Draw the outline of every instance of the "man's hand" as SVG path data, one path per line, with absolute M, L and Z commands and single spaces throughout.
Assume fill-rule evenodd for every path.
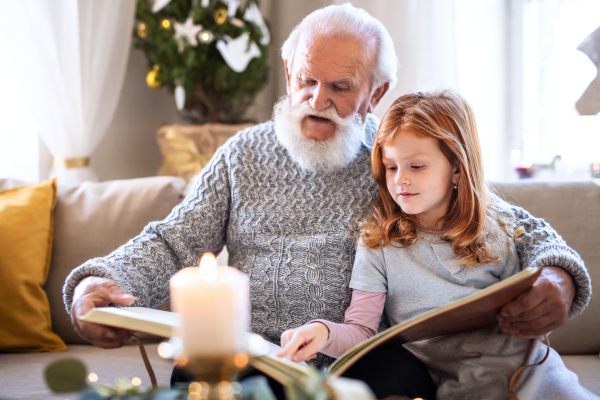
M 284 331 L 281 336 L 281 343 L 283 350 L 276 355 L 279 357 L 284 357 L 289 355 L 290 360 L 297 362 L 306 361 L 316 357 L 316 355 L 325 345 L 329 336 L 329 331 L 326 325 L 318 322 L 307 324 L 295 329 Z
M 530 289 L 502 308 L 496 318 L 503 331 L 519 338 L 531 339 L 546 334 L 565 323 L 575 294 L 575 287 L 571 276 L 561 268 L 555 267 L 544 267 L 540 275 Z
M 90 276 L 84 279 L 79 283 L 74 292 L 73 301 L 71 309 L 71 320 L 74 327 L 78 334 L 86 340 L 99 347 L 107 349 L 121 347 L 131 336 L 131 331 L 82 321 L 77 318 L 84 315 L 95 307 L 103 307 L 107 306 L 111 303 L 122 305 L 131 305 L 134 301 L 134 297 L 128 294 L 119 287 L 114 281 L 104 278 Z

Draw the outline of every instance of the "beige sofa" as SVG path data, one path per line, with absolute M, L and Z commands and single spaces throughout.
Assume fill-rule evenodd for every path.
M 84 361 L 89 371 L 99 375 L 99 383 L 108 384 L 121 377 L 139 377 L 146 386 L 150 382 L 137 348 L 134 344 L 115 350 L 103 350 L 87 344 L 74 333 L 62 302 L 62 286 L 69 271 L 92 257 L 105 255 L 138 233 L 147 222 L 164 218 L 175 205 L 181 201 L 185 183 L 179 178 L 160 177 L 98 183 L 85 183 L 77 187 L 59 189 L 59 197 L 55 212 L 55 225 L 52 261 L 46 289 L 51 306 L 53 329 L 68 345 L 68 351 L 59 353 L 0 354 L 0 399 L 75 399 L 77 395 L 55 396 L 44 386 L 43 368 L 54 360 L 75 356 Z M 495 185 L 506 198 L 530 211 L 535 216 L 545 218 L 583 258 L 598 292 L 600 287 L 600 182 L 550 183 L 522 181 Z M 553 347 L 562 355 L 566 366 L 578 374 L 583 385 L 600 396 L 600 298 L 595 295 L 584 314 L 572 320 L 549 336 Z M 147 347 L 160 385 L 168 385 L 172 364 L 157 357 L 156 340 Z M 16 186 L 19 182 L 0 180 L 0 190 Z

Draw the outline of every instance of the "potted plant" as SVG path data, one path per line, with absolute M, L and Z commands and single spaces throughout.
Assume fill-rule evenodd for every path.
M 165 161 L 161 174 L 172 172 L 177 160 L 168 160 L 168 155 L 175 155 L 178 160 L 184 159 L 186 175 L 197 173 L 205 164 L 217 147 L 237 131 L 252 124 L 246 117 L 245 112 L 268 81 L 268 44 L 272 41 L 267 21 L 263 19 L 256 0 L 138 0 L 134 36 L 134 46 L 144 52 L 148 60 L 149 70 L 146 78 L 148 86 L 155 89 L 165 87 L 174 97 L 178 109 L 184 119 L 194 125 L 190 126 L 170 126 L 159 128 L 158 139 Z M 196 145 L 200 157 L 194 153 L 192 144 Z M 181 176 L 182 168 L 175 173 Z

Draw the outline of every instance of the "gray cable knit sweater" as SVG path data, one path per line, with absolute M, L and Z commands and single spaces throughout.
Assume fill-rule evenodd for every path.
M 229 253 L 229 264 L 250 275 L 252 316 L 251 330 L 278 344 L 281 332 L 315 319 L 342 322 L 351 298 L 351 291 L 348 287 L 355 255 L 355 242 L 359 223 L 378 194 L 377 186 L 371 177 L 369 148 L 363 146 L 355 160 L 344 168 L 331 172 L 312 173 L 302 169 L 291 159 L 286 149 L 277 140 L 272 121 L 241 131 L 219 149 L 209 164 L 201 173 L 192 193 L 162 221 L 149 223 L 141 234 L 105 257 L 92 259 L 71 272 L 64 285 L 64 300 L 69 313 L 75 287 L 86 276 L 98 276 L 112 279 L 123 289 L 137 298 L 135 306 L 154 307 L 169 301 L 169 278 L 179 269 L 196 265 L 204 252 L 219 253 L 226 243 Z M 572 275 L 578 290 L 570 315 L 579 314 L 586 307 L 591 291 L 590 280 L 582 260 L 550 226 L 519 208 L 513 207 L 519 225 L 526 229 L 528 235 L 517 246 L 523 266 L 544 265 L 561 266 Z M 366 126 L 364 142 L 371 144 L 379 123 L 371 115 Z M 329 362 L 321 355 L 314 363 L 321 364 Z

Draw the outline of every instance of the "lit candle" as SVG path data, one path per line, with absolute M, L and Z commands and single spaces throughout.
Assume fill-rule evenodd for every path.
M 207 253 L 202 257 L 199 267 L 186 268 L 177 272 L 170 280 L 171 302 L 174 311 L 179 314 L 181 322 L 176 334 L 182 341 L 184 355 L 190 357 L 204 356 L 204 357 L 232 355 L 246 350 L 246 335 L 249 325 L 249 280 L 247 275 L 232 267 L 217 267 L 214 255 Z
M 600 178 L 600 164 L 596 163 L 595 163 L 591 165 L 591 174 L 593 178 Z

